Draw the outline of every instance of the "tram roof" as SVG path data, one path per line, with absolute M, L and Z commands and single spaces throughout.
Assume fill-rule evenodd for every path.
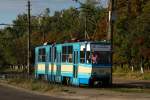
M 93 44 L 110 44 L 110 41 L 80 41 L 76 42 L 66 42 L 62 43 L 48 44 L 49 43 L 37 46 L 38 47 L 42 47 L 56 45 L 67 45 L 80 44 L 86 44 L 84 43 Z
M 88 43 L 93 44 L 110 44 L 110 42 L 106 41 L 81 41 L 77 42 L 70 42 L 58 43 L 59 44 L 65 45 L 68 44 L 72 45 L 73 44 L 84 44 Z

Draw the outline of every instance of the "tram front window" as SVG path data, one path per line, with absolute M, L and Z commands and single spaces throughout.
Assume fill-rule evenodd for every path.
M 92 64 L 110 64 L 111 62 L 111 56 L 110 52 L 106 51 L 94 51 L 92 54 L 91 59 L 92 57 Z

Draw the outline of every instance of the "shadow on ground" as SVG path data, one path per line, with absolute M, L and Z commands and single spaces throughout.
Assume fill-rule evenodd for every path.
M 137 88 L 150 89 L 150 80 L 146 81 L 142 80 L 119 80 L 121 81 L 117 81 L 113 82 L 113 83 L 112 87 L 115 88 Z

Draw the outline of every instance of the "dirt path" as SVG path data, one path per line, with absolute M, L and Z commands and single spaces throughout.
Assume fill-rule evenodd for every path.
M 113 86 L 110 88 L 81 88 L 65 87 L 64 90 L 69 92 L 64 92 L 64 96 L 66 96 L 72 98 L 76 98 L 86 100 L 150 100 L 150 80 L 146 81 L 147 80 L 134 80 L 122 79 L 117 78 L 113 79 Z M 60 96 L 62 95 L 60 92 Z
M 63 92 L 65 93 L 61 92 L 60 95 L 58 92 L 59 96 L 60 96 L 64 98 L 76 99 L 85 100 L 150 100 L 150 94 L 148 93 L 125 93 L 113 91 L 110 89 L 104 89 L 106 88 L 98 89 L 92 89 L 78 88 L 74 88 L 70 87 L 66 89 L 69 91 L 73 91 L 69 93 Z
M 115 86 L 129 88 L 145 88 L 150 89 L 150 80 L 134 80 L 128 79 L 118 78 L 114 78 L 113 81 L 113 83 Z

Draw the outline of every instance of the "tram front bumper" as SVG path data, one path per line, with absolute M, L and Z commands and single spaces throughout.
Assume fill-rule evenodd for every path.
M 96 86 L 99 85 L 97 86 L 106 85 L 110 84 L 110 79 L 111 79 L 110 75 L 103 75 L 99 76 L 92 76 L 90 79 L 89 84 L 93 86 Z

